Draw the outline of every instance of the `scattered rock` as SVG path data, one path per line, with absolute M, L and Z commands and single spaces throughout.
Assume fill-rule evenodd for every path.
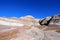
M 57 15 L 48 17 L 47 17 L 42 20 L 39 21 L 40 26 L 41 25 L 52 26 L 60 26 L 60 14 Z
M 49 25 L 49 24 L 53 17 L 47 17 L 42 20 L 38 22 L 42 25 L 47 25 L 45 26 Z
M 59 15 L 55 15 L 50 22 L 49 25 L 60 26 L 60 13 Z

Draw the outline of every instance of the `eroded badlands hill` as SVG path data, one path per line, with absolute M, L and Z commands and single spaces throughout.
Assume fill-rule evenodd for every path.
M 32 16 L 28 15 L 29 16 L 26 16 L 18 18 L 10 18 L 0 17 L 0 40 L 60 40 L 60 28 L 58 27 L 52 26 L 54 27 L 49 26 L 49 27 L 43 24 L 44 25 L 40 25 L 42 24 L 41 20 L 44 20 L 42 19 L 37 19 Z M 39 24 L 39 20 L 40 20 L 41 24 Z

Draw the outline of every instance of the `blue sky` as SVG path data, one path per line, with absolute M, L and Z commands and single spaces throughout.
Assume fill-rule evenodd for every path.
M 0 16 L 11 17 L 13 16 L 18 17 L 27 15 L 31 15 L 37 18 L 42 18 L 47 16 L 51 16 L 59 13 L 60 15 L 60 0 L 0 0 Z

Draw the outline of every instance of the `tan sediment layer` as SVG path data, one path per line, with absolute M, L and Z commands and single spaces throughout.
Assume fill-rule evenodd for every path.
M 38 26 L 38 28 L 42 29 L 45 31 L 51 30 L 55 30 L 55 31 L 60 33 L 60 27 L 54 27 L 42 26 Z M 44 27 L 46 29 L 43 29 Z
M 4 32 L 0 32 L 0 40 L 10 40 L 12 38 L 18 36 L 15 34 L 17 34 L 19 29 L 15 29 L 13 30 Z

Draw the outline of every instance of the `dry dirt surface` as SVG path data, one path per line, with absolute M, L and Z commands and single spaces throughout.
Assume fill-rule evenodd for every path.
M 48 28 L 47 26 L 46 28 L 42 26 L 38 26 L 41 28 L 35 27 L 28 27 L 16 28 L 9 27 L 5 28 L 7 27 L 1 29 L 0 32 L 0 40 L 60 40 L 60 32 L 59 34 L 60 28 L 56 28 L 52 27 Z M 45 29 L 44 30 L 44 28 L 45 28 Z M 56 31 L 57 31 L 57 32 L 56 33 Z
M 25 17 L 17 18 L 6 18 L 0 17 L 0 40 L 60 40 L 60 28 L 56 27 L 52 26 L 54 27 L 43 26 L 40 26 L 38 22 L 39 19 L 35 19 L 34 17 L 30 16 L 23 16 Z

